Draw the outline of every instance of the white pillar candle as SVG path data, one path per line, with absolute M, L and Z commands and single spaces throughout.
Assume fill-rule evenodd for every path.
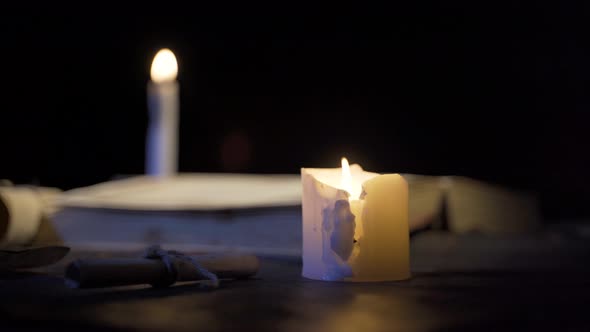
M 333 281 L 391 281 L 410 278 L 409 261 L 408 187 L 404 178 L 398 174 L 379 174 L 365 171 L 358 165 L 349 166 L 347 160 L 343 157 L 342 168 L 302 168 L 303 250 L 302 254 L 303 264 L 302 274 L 305 278 Z
M 176 58 L 169 49 L 162 49 L 155 55 L 151 68 L 151 79 L 147 87 L 149 119 L 146 142 L 146 174 L 154 176 L 168 176 L 173 175 L 177 172 L 178 146 L 178 130 L 179 86 L 176 80 L 178 69 Z

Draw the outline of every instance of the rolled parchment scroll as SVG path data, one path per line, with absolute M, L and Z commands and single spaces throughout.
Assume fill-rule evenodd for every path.
M 50 217 L 58 208 L 56 201 L 61 194 L 61 190 L 56 188 L 31 186 L 27 185 L 13 185 L 6 181 L 0 180 L 0 249 L 17 250 L 27 246 L 37 246 L 58 245 L 62 242 L 58 235 L 55 231 L 51 221 Z
M 96 288 L 146 284 L 156 286 L 166 286 L 175 282 L 204 280 L 207 278 L 188 259 L 171 258 L 171 262 L 173 266 L 172 270 L 163 259 L 141 258 L 113 258 L 79 259 L 74 261 L 67 266 L 65 271 L 66 285 L 71 288 Z M 241 279 L 254 276 L 259 270 L 259 259 L 254 255 L 231 253 L 215 253 L 189 256 L 203 268 L 214 274 L 220 279 Z

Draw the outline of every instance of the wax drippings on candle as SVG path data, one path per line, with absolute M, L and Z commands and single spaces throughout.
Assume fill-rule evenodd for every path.
M 355 217 L 351 212 L 349 202 L 341 200 L 335 202 L 335 205 L 330 226 L 330 241 L 331 249 L 337 254 L 338 254 L 343 261 L 347 261 L 350 257 L 353 249 L 356 223 L 355 225 Z
M 331 281 L 338 280 L 342 280 L 353 275 L 351 266 L 347 261 L 350 257 L 352 253 L 354 245 L 354 236 L 355 224 L 354 217 L 350 210 L 350 203 L 346 200 L 337 200 L 334 205 L 327 208 L 323 211 L 322 232 L 322 245 L 323 247 L 322 260 L 326 267 L 326 272 L 322 279 Z
M 153 82 L 160 83 L 173 81 L 176 79 L 178 71 L 178 67 L 176 58 L 173 52 L 169 49 L 161 49 L 156 55 L 152 63 L 151 70 L 151 78 Z

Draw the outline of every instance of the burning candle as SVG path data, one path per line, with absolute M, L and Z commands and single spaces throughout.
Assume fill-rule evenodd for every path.
M 408 184 L 400 174 L 381 174 L 364 171 L 359 165 L 349 165 L 347 160 L 342 158 L 342 168 L 301 168 L 303 190 L 302 197 L 303 223 L 303 269 L 302 274 L 305 278 L 333 281 L 390 281 L 410 278 L 409 263 Z
M 145 167 L 147 175 L 160 176 L 168 176 L 173 175 L 177 172 L 178 144 L 178 102 L 179 86 L 176 80 L 178 69 L 176 58 L 170 49 L 162 49 L 156 55 L 153 60 L 151 68 L 151 79 L 148 83 L 147 92 L 148 101 L 149 121 L 146 143 L 146 162 Z

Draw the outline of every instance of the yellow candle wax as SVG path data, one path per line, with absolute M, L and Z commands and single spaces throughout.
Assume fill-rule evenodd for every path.
M 408 185 L 404 178 L 398 174 L 387 174 L 378 176 L 364 182 L 363 187 L 365 192 L 361 214 L 362 236 L 359 241 L 360 247 L 358 261 L 357 273 L 355 277 L 359 280 L 368 281 L 402 280 L 410 277 L 409 262 L 409 235 L 408 212 Z

